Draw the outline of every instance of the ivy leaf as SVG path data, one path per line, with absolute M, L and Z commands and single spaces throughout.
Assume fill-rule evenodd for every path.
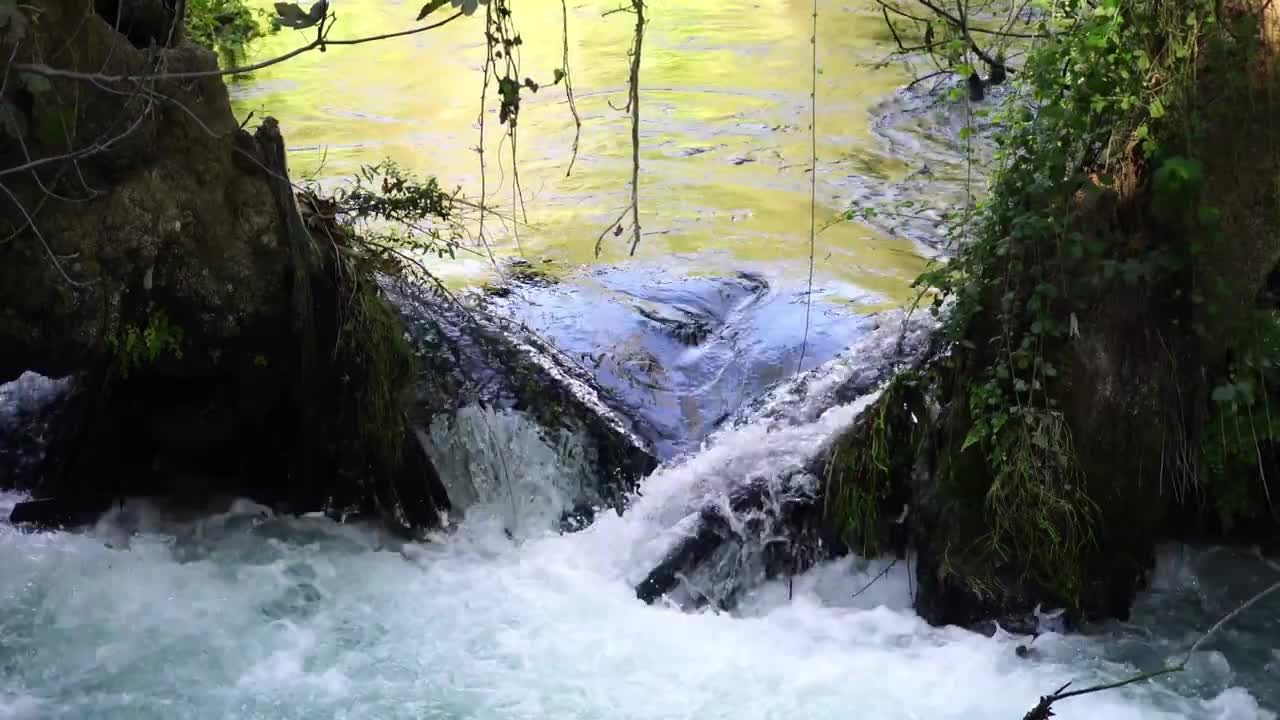
M 1162 101 L 1158 98 L 1154 98 L 1150 105 L 1150 114 L 1153 119 L 1157 119 L 1162 118 L 1165 114 L 1165 109 Z
M 464 15 L 470 16 L 474 13 L 480 4 L 488 5 L 488 0 L 451 0 L 452 6 L 460 8 Z
M 450 1 L 448 0 L 431 0 L 422 7 L 418 16 L 417 15 L 417 20 L 422 20 L 430 14 Z
M 280 25 L 296 29 L 303 29 L 314 26 L 322 21 L 328 9 L 328 0 L 318 0 L 308 11 L 304 11 L 295 3 L 289 3 L 279 2 L 274 5 L 278 17 L 276 21 Z

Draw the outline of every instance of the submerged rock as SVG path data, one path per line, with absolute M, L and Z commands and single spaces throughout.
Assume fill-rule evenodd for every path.
M 838 299 L 849 291 L 817 286 L 812 293 L 781 278 L 743 271 L 711 275 L 688 275 L 662 264 L 629 263 L 566 274 L 557 284 L 510 282 L 510 298 L 486 298 L 486 306 L 552 341 L 618 399 L 618 406 L 641 422 L 636 431 L 652 442 L 661 460 L 696 451 L 705 438 L 802 363 L 807 370 L 835 357 L 870 326 L 872 320 Z M 811 296 L 813 321 L 807 331 L 797 315 L 798 305 Z

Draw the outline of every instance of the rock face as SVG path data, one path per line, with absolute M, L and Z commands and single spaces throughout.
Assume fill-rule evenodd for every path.
M 291 256 L 256 142 L 238 127 L 212 52 L 188 42 L 142 42 L 137 32 L 167 25 L 163 3 L 100 3 L 120 24 L 120 32 L 84 2 L 55 0 L 23 14 L 0 35 L 0 51 L 15 66 L 0 102 L 5 140 L 0 145 L 0 233 L 12 239 L 0 244 L 0 382 L 29 369 L 47 376 L 79 375 L 51 430 L 48 461 L 22 484 L 48 501 L 35 519 L 64 523 L 120 494 L 195 493 L 249 489 L 272 501 L 313 506 L 327 484 L 289 472 L 288 454 L 303 444 L 291 428 L 297 398 L 288 385 L 296 344 L 289 326 Z M 113 79 L 160 74 L 168 79 Z
M 97 82 L 18 72 L 5 87 L 6 141 L 0 144 L 0 168 L 14 168 L 38 160 L 32 171 L 0 175 L 7 192 L 0 200 L 0 232 L 17 237 L 0 245 L 0 380 L 29 369 L 54 377 L 87 367 L 108 353 L 110 343 L 130 326 L 145 328 L 156 308 L 167 312 L 167 322 L 184 330 L 192 344 L 214 350 L 227 343 L 268 350 L 271 330 L 287 307 L 285 278 L 288 256 L 281 252 L 278 214 L 261 173 L 240 149 L 242 141 L 223 81 L 217 75 L 149 82 Z M 76 72 L 106 75 L 204 73 L 218 69 L 213 52 L 185 41 L 174 47 L 140 49 L 80 1 L 53 0 L 27 21 L 23 35 L 0 34 L 0 51 L 16 65 L 35 64 Z M 201 359 L 212 366 L 220 360 L 212 356 Z
M 743 594 L 765 579 L 799 573 L 828 558 L 861 548 L 828 508 L 836 479 L 832 459 L 849 437 L 865 432 L 877 419 L 877 398 L 897 370 L 917 366 L 925 357 L 931 322 L 919 317 L 904 325 L 902 314 L 888 313 L 841 357 L 779 385 L 740 411 L 717 435 L 713 435 L 706 455 L 665 471 L 692 474 L 681 482 L 706 488 L 685 499 L 694 502 L 666 553 L 635 586 L 637 596 L 648 603 L 664 597 L 684 607 L 712 606 L 731 610 Z M 903 493 L 887 493 L 874 499 L 884 519 L 885 551 L 903 549 L 906 529 L 897 521 L 903 506 Z
M 564 496 L 567 508 L 613 504 L 653 465 L 653 458 L 579 377 L 562 370 L 548 354 L 491 326 L 467 324 L 447 302 L 427 306 L 405 291 L 398 295 L 418 341 L 418 377 L 398 314 L 366 266 L 355 266 L 359 239 L 290 191 L 278 123 L 268 117 L 253 136 L 238 127 L 213 53 L 167 33 L 173 9 L 153 0 L 96 3 L 73 0 L 50 0 L 0 30 L 0 53 L 15 66 L 0 101 L 0 336 L 0 384 L 31 370 L 50 377 L 74 376 L 70 391 L 47 413 L 22 410 L 4 419 L 24 426 L 0 443 L 1 484 L 30 490 L 36 499 L 15 509 L 14 519 L 56 526 L 90 520 L 117 498 L 141 495 L 183 499 L 198 507 L 208 497 L 242 495 L 281 511 L 377 514 L 408 535 L 438 525 L 452 505 L 435 463 L 444 463 L 463 506 L 477 499 L 474 463 L 460 453 L 465 420 L 480 413 L 523 414 L 522 431 L 541 442 L 543 465 L 563 471 L 566 448 L 579 453 L 573 476 L 581 491 Z

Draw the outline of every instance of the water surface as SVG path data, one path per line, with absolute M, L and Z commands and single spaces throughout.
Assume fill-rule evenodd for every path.
M 641 194 L 642 260 L 668 262 L 690 273 L 725 273 L 763 262 L 801 283 L 808 273 L 811 55 L 811 3 L 807 0 L 723 0 L 682 3 L 651 1 L 642 62 Z M 476 198 L 480 189 L 478 112 L 484 49 L 478 15 L 417 36 L 309 54 L 262 71 L 233 90 L 238 112 L 270 113 L 280 118 L 289 143 L 293 173 L 337 182 L 360 166 L 388 157 Z M 570 63 L 583 125 L 578 160 L 567 178 L 574 125 L 561 87 L 548 87 L 523 99 L 516 157 L 530 228 L 491 227 L 497 255 L 556 259 L 562 267 L 627 259 L 631 232 L 607 236 L 599 262 L 592 253 L 597 238 L 628 204 L 630 173 L 630 130 L 624 105 L 633 16 L 622 12 L 604 16 L 616 1 L 569 2 Z M 899 65 L 881 66 L 892 46 L 874 3 L 821 1 L 818 41 L 818 183 L 816 221 L 821 226 L 845 210 L 857 188 L 880 187 L 903 180 L 928 165 L 941 169 L 918 143 L 903 144 L 875 127 L 881 104 L 909 77 Z M 814 248 L 818 282 L 856 290 L 844 298 L 864 308 L 898 304 L 909 297 L 909 283 L 924 265 L 917 243 L 847 222 L 822 231 Z M 522 74 L 545 83 L 561 65 L 562 12 L 556 0 L 525 0 L 514 8 L 522 39 Z M 368 0 L 339 0 L 333 37 L 365 36 L 411 27 L 419 4 Z M 487 201 L 509 214 L 513 205 L 510 142 L 503 140 L 491 94 L 486 120 Z M 435 264 L 435 270 L 465 285 L 493 274 L 487 256 L 464 254 L 459 261 Z M 253 48 L 255 58 L 277 54 L 310 41 L 308 35 L 286 30 Z

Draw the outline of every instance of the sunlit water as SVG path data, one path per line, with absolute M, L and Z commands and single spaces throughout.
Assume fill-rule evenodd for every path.
M 797 284 L 806 281 L 809 259 L 811 0 L 717 0 L 713 2 L 650 1 L 641 75 L 641 260 L 659 260 L 692 272 L 723 273 L 767 265 Z M 388 157 L 475 197 L 480 193 L 479 117 L 483 19 L 477 15 L 413 37 L 307 54 L 261 72 L 232 88 L 237 111 L 277 115 L 290 144 L 293 173 L 337 183 L 359 167 Z M 498 255 L 556 259 L 559 267 L 626 260 L 631 232 L 606 236 L 600 260 L 593 256 L 595 242 L 629 203 L 630 129 L 624 105 L 633 17 L 626 13 L 603 14 L 620 4 L 611 0 L 569 1 L 570 64 L 583 124 L 579 156 L 568 178 L 574 124 L 561 86 L 522 96 L 517 160 L 529 223 L 516 239 L 510 228 L 489 222 Z M 910 76 L 897 63 L 881 67 L 893 45 L 874 2 L 821 0 L 818 40 L 818 170 L 816 222 L 823 227 L 855 201 L 882 199 L 889 189 L 927 175 L 935 180 L 925 193 L 933 197 L 954 193 L 958 174 L 954 144 L 922 141 L 917 112 L 903 117 L 898 103 L 883 106 Z M 895 305 L 909 297 L 908 283 L 924 266 L 919 243 L 858 223 L 844 223 L 822 230 L 814 248 L 817 282 L 861 307 Z M 561 65 L 562 12 L 558 0 L 527 0 L 513 7 L 523 40 L 521 74 L 546 84 Z M 412 27 L 420 2 L 334 0 L 338 20 L 331 37 L 359 37 Z M 491 87 L 486 119 L 487 199 L 506 214 L 513 208 L 510 142 L 504 142 Z M 454 261 L 433 264 L 438 273 L 472 283 L 494 273 L 482 249 L 472 248 Z M 286 30 L 254 46 L 254 59 L 278 54 L 308 42 L 311 36 Z

